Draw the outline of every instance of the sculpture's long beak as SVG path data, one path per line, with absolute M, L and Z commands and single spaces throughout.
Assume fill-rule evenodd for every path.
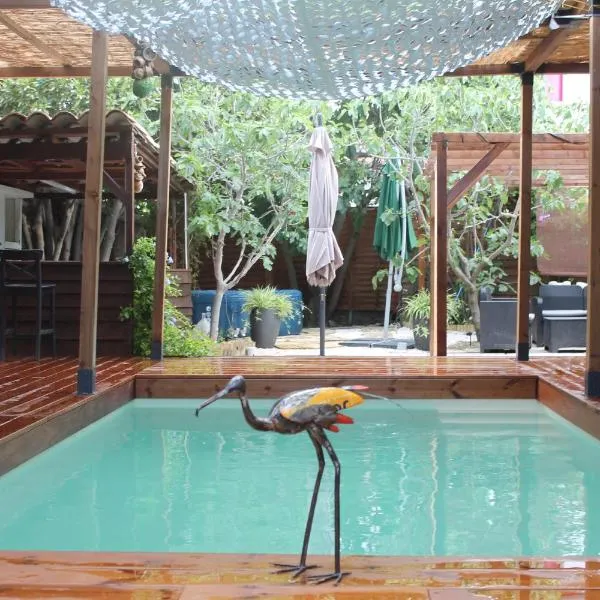
M 198 416 L 200 411 L 217 400 L 221 398 L 229 393 L 229 388 L 227 387 L 212 396 L 204 402 L 196 409 L 195 413 L 198 418 Z
M 346 390 L 358 392 L 360 395 L 371 398 L 378 399 L 386 400 L 389 398 L 382 396 L 365 391 L 369 389 L 368 386 L 362 385 L 348 385 L 341 388 Z

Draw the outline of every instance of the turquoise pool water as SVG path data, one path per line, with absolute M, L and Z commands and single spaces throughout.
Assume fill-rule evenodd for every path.
M 244 423 L 238 401 L 220 401 L 194 418 L 197 402 L 149 400 L 133 402 L 0 478 L 0 549 L 53 550 L 247 552 L 297 553 L 300 549 L 308 504 L 316 469 L 314 450 L 306 434 L 287 436 L 255 432 Z M 600 444 L 534 401 L 372 401 L 351 411 L 357 422 L 330 436 L 342 462 L 342 547 L 344 553 L 394 555 L 596 555 L 600 553 Z M 310 552 L 329 553 L 333 549 L 332 510 L 332 472 L 327 470 L 317 511 Z M 256 413 L 266 414 L 272 401 L 255 401 Z

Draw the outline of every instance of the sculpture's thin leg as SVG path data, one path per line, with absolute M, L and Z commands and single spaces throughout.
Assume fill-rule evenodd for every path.
M 300 561 L 299 565 L 291 565 L 276 563 L 273 565 L 281 568 L 275 572 L 278 573 L 293 572 L 292 578 L 296 578 L 302 573 L 309 569 L 318 567 L 315 565 L 306 565 L 307 556 L 309 543 L 319 490 L 323 474 L 325 463 L 323 450 L 320 442 L 315 434 L 309 428 L 308 433 L 314 445 L 316 451 L 318 462 L 318 469 L 310 505 L 306 526 Z
M 311 576 L 308 578 L 318 584 L 333 580 L 336 586 L 348 572 L 341 572 L 341 529 L 340 524 L 341 520 L 340 513 L 340 494 L 341 472 L 341 466 L 333 447 L 322 429 L 317 429 L 317 438 L 320 443 L 325 449 L 329 455 L 334 466 L 335 471 L 334 490 L 334 533 L 335 537 L 334 562 L 334 572 L 329 574 Z

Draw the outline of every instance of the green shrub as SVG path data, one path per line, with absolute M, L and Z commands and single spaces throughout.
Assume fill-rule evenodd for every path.
M 418 335 L 423 337 L 429 334 L 428 324 L 430 317 L 431 305 L 430 292 L 426 289 L 422 289 L 412 296 L 406 299 L 403 311 L 402 310 L 403 318 L 411 322 L 414 332 Z M 452 295 L 447 295 L 447 319 L 448 323 L 456 321 L 459 316 L 460 310 L 460 302 Z
M 260 286 L 245 292 L 245 301 L 241 311 L 250 313 L 254 310 L 273 310 L 278 318 L 283 320 L 291 316 L 294 313 L 292 301 L 287 297 L 278 293 L 275 287 L 269 286 L 260 287 Z
M 143 238 L 136 240 L 131 256 L 127 259 L 134 281 L 133 305 L 122 309 L 120 317 L 124 320 L 132 320 L 134 325 L 134 354 L 141 356 L 150 356 L 151 349 L 153 302 L 156 247 L 154 238 Z M 169 299 L 165 297 L 163 344 L 165 356 L 196 357 L 214 355 L 217 351 L 217 346 L 212 340 L 195 329 L 187 317 L 173 306 Z M 167 265 L 167 274 L 165 296 L 180 296 L 181 292 Z

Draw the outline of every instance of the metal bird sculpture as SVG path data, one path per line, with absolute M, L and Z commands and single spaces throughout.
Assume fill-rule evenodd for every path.
M 245 420 L 253 428 L 260 431 L 270 431 L 282 434 L 295 434 L 306 431 L 311 439 L 316 451 L 318 462 L 318 469 L 308 515 L 299 565 L 275 564 L 279 569 L 277 573 L 291 572 L 293 579 L 317 565 L 306 565 L 309 542 L 318 494 L 325 464 L 323 448 L 327 452 L 334 466 L 335 471 L 334 490 L 335 499 L 334 510 L 335 544 L 334 572 L 328 574 L 309 576 L 310 580 L 317 584 L 332 581 L 338 584 L 347 573 L 341 571 L 340 548 L 340 483 L 341 465 L 333 448 L 324 430 L 339 432 L 338 424 L 351 424 L 354 420 L 340 411 L 362 403 L 365 395 L 379 397 L 365 392 L 367 386 L 353 385 L 338 387 L 323 387 L 300 390 L 285 395 L 276 402 L 266 418 L 258 418 L 251 410 L 246 392 L 246 380 L 241 376 L 234 376 L 223 389 L 214 395 L 197 408 L 196 415 L 204 408 L 224 396 L 234 393 L 239 396 Z

